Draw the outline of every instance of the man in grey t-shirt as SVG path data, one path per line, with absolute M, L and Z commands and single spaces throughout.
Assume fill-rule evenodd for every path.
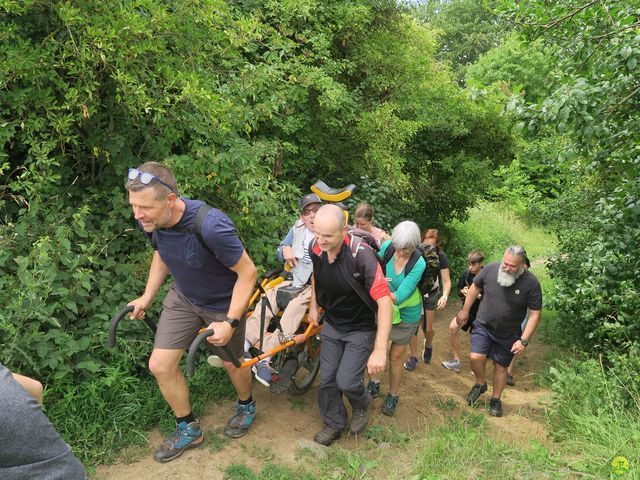
M 493 392 L 490 402 L 489 414 L 493 416 L 502 416 L 502 406 L 500 398 L 506 383 L 507 369 L 514 356 L 524 352 L 539 323 L 542 305 L 542 294 L 540 284 L 536 277 L 525 268 L 526 251 L 520 246 L 510 246 L 505 251 L 502 262 L 493 263 L 484 268 L 475 278 L 467 294 L 464 306 L 457 315 L 457 323 L 462 326 L 467 322 L 474 300 L 480 292 L 483 298 L 478 311 L 471 336 L 471 346 L 470 363 L 476 382 L 467 396 L 467 400 L 470 406 L 477 401 L 481 394 L 487 391 L 486 376 L 486 361 L 489 356 L 494 364 Z M 521 322 L 529 308 L 529 320 L 523 333 L 521 329 Z
M 9 370 L 0 364 L 0 446 L 0 479 L 5 480 L 86 480 L 84 468 L 73 454 L 70 448 L 59 435 L 42 411 L 37 401 L 24 390 L 22 386 L 15 381 Z

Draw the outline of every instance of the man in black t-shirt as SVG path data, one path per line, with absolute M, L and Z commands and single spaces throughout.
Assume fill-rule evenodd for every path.
M 315 219 L 315 239 L 310 245 L 309 250 L 313 264 L 312 293 L 308 317 L 310 322 L 318 323 L 319 306 L 324 309 L 324 323 L 321 335 L 320 370 L 321 381 L 318 392 L 318 405 L 324 424 L 323 429 L 315 435 L 314 441 L 327 446 L 340 437 L 347 424 L 347 413 L 342 396 L 347 398 L 352 407 L 351 431 L 356 434 L 364 431 L 368 422 L 368 408 L 371 402 L 371 397 L 364 384 L 364 370 L 366 366 L 370 375 L 383 372 L 386 364 L 388 338 L 390 333 L 393 308 L 388 285 L 373 249 L 363 243 L 357 243 L 360 239 L 347 234 L 347 227 L 342 210 L 334 205 L 325 205 L 318 210 Z
M 526 253 L 521 246 L 511 246 L 506 249 L 501 263 L 492 263 L 478 273 L 468 291 L 464 305 L 457 315 L 457 323 L 462 326 L 467 322 L 471 308 L 478 294 L 483 293 L 471 336 L 471 367 L 475 376 L 476 383 L 467 396 L 467 400 L 470 405 L 476 402 L 481 394 L 487 391 L 485 369 L 487 356 L 493 360 L 494 368 L 493 389 L 489 412 L 493 416 L 502 416 L 502 406 L 500 398 L 506 383 L 507 369 L 514 356 L 524 352 L 539 323 L 542 305 L 542 294 L 540 284 L 536 277 L 525 268 Z M 523 333 L 521 326 L 522 320 L 529 308 L 529 321 Z

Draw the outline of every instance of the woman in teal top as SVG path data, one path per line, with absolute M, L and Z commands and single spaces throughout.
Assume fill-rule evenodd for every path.
M 392 238 L 381 245 L 379 256 L 384 258 L 388 248 L 393 248 L 394 252 L 385 267 L 386 278 L 391 291 L 391 296 L 394 303 L 394 322 L 390 336 L 391 344 L 389 355 L 389 391 L 382 408 L 382 413 L 389 416 L 394 414 L 399 398 L 398 394 L 403 368 L 403 363 L 407 345 L 416 332 L 421 318 L 422 300 L 418 285 L 426 268 L 426 264 L 422 256 L 416 248 L 420 242 L 420 229 L 416 223 L 409 221 L 403 221 L 393 229 Z M 369 391 L 373 397 L 379 395 L 380 381 L 371 377 L 368 386 Z M 406 271 L 406 267 L 413 254 L 418 258 L 410 271 Z

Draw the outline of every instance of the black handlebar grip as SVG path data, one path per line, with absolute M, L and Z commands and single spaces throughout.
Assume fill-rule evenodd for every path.
M 110 323 L 108 344 L 109 348 L 114 348 L 116 345 L 116 334 L 119 323 L 126 314 L 132 312 L 135 308 L 132 306 L 126 306 L 115 315 L 112 319 Z M 143 320 L 150 330 L 155 334 L 156 330 L 156 325 L 153 321 L 146 317 Z
M 195 368 L 195 361 L 201 344 L 205 339 L 214 334 L 214 330 L 208 329 L 197 335 L 191 345 L 190 344 L 187 360 L 187 376 L 191 377 L 193 375 Z M 241 367 L 239 360 L 232 354 L 227 345 L 221 346 L 221 347 L 237 368 Z

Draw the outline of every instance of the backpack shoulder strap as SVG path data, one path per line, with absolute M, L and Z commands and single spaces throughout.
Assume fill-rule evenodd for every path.
M 214 256 L 215 255 L 206 243 L 202 235 L 202 225 L 207 214 L 211 209 L 212 207 L 206 204 L 202 204 L 199 208 L 197 212 L 193 227 L 193 232 L 196 236 L 200 244 L 210 253 Z
M 383 258 L 383 262 L 385 266 L 390 261 L 393 256 L 395 252 L 395 247 L 393 243 L 391 242 L 386 250 L 384 255 Z
M 422 258 L 422 254 L 418 249 L 414 249 L 404 269 L 405 275 L 405 277 L 410 273 L 416 264 L 419 259 Z

